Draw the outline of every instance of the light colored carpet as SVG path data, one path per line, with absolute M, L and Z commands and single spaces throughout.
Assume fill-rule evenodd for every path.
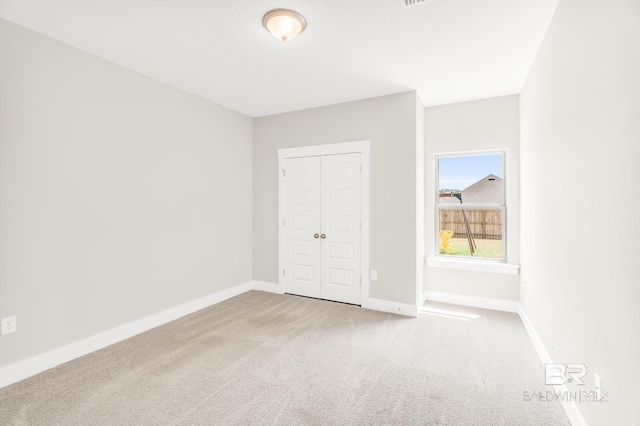
M 40 374 L 0 390 L 0 425 L 210 425 L 225 424 L 502 425 L 564 425 L 569 424 L 559 402 L 524 402 L 523 391 L 545 391 L 543 369 L 517 315 L 434 303 L 429 306 L 481 315 L 470 322 L 431 314 L 413 319 L 320 300 L 252 291 Z

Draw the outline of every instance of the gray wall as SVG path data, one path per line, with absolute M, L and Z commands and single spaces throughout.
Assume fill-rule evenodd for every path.
M 554 362 L 581 362 L 588 367 L 585 387 L 574 386 L 572 390 L 593 390 L 594 373 L 601 375 L 603 390 L 610 394 L 607 403 L 581 403 L 579 408 L 589 425 L 623 425 L 640 424 L 639 400 L 640 361 L 640 267 L 638 242 L 640 238 L 640 204 L 638 196 L 640 180 L 640 3 L 635 0 L 624 0 L 612 2 L 561 0 L 521 95 L 522 261 L 522 304 Z
M 401 94 L 258 118 L 254 122 L 254 280 L 278 283 L 278 168 L 277 149 L 282 148 L 364 140 L 370 140 L 370 268 L 378 270 L 378 281 L 370 281 L 370 297 L 415 305 L 416 293 L 416 213 L 415 209 L 416 167 L 416 96 L 415 91 Z
M 519 247 L 520 241 L 519 118 L 518 95 L 425 108 L 425 163 L 426 217 L 426 256 L 432 258 L 435 254 L 435 193 L 434 154 L 452 152 L 498 149 L 508 149 L 508 159 L 506 179 L 508 204 L 507 208 L 508 258 L 509 264 L 519 264 L 520 258 Z M 424 281 L 424 290 L 517 301 L 519 297 L 518 276 L 493 273 L 432 268 L 427 268 Z
M 0 337 L 0 367 L 252 279 L 252 119 L 114 65 L 0 19 L 0 316 L 17 315 L 18 332 Z

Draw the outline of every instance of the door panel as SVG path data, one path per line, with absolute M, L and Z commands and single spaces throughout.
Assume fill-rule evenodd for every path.
M 341 259 L 345 259 L 349 260 L 354 258 L 354 244 L 350 243 L 342 243 L 330 241 L 326 243 L 328 248 L 328 255 L 329 259 L 334 259 L 338 260 Z
M 320 200 L 321 196 L 320 185 L 320 157 L 286 159 L 285 171 L 285 221 L 284 232 L 285 292 L 312 297 L 321 297 L 320 290 L 321 273 L 320 268 L 320 238 L 314 238 L 314 234 L 320 232 L 321 224 L 320 220 L 321 210 Z
M 354 217 L 342 216 L 335 216 L 328 218 L 326 232 L 355 232 L 354 222 L 355 223 Z
M 328 275 L 327 284 L 333 286 L 341 286 L 352 287 L 355 285 L 354 280 L 354 274 L 352 270 L 338 269 L 332 268 L 328 268 Z
M 321 287 L 322 298 L 349 303 L 360 304 L 361 228 L 361 154 L 330 155 L 322 157 L 321 190 L 322 232 L 326 237 L 321 244 L 321 266 L 322 270 Z

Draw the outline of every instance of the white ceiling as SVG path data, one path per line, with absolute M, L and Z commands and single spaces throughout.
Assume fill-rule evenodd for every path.
M 255 117 L 414 90 L 427 106 L 519 93 L 559 0 L 433 0 L 404 9 L 404 0 L 58 0 L 0 0 L 0 16 L 6 19 L 98 56 L 250 116 Z M 286 43 L 277 40 L 261 26 L 263 14 L 273 8 L 291 8 L 305 16 L 309 27 L 299 37 Z

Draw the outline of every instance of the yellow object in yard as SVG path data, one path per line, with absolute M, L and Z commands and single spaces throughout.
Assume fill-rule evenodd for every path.
M 440 253 L 449 253 L 453 252 L 453 248 L 448 246 L 449 239 L 454 235 L 454 232 L 450 230 L 443 230 L 439 232 L 441 243 L 439 249 Z

